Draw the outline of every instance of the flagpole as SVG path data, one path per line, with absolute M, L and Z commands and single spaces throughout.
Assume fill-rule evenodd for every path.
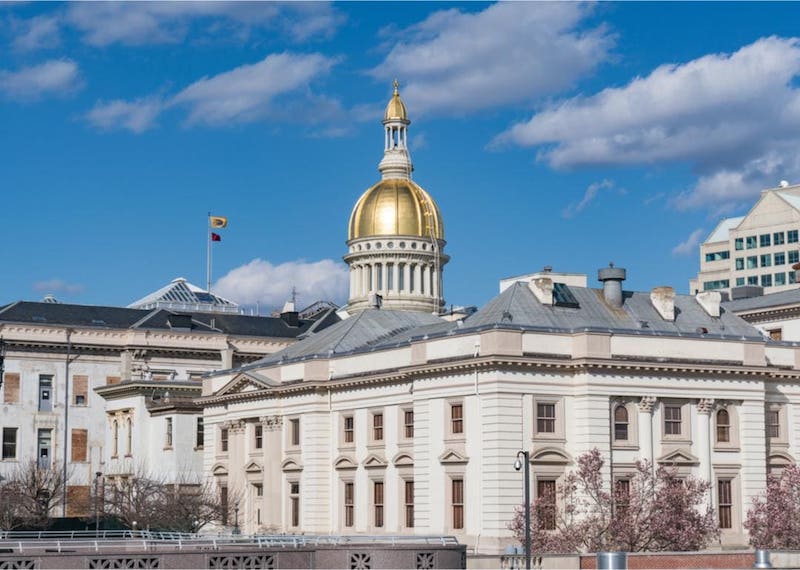
M 208 212 L 208 216 L 207 245 L 207 292 L 211 294 L 211 228 L 211 212 Z

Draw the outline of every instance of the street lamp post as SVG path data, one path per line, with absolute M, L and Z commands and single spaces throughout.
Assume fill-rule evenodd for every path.
M 240 535 L 240 531 L 238 523 L 238 517 L 239 507 L 238 502 L 235 502 L 234 505 L 235 520 L 234 527 L 232 534 L 236 535 Z
M 530 500 L 530 469 L 529 452 L 525 451 L 519 451 L 514 466 L 515 470 L 519 471 L 524 466 L 524 497 L 525 519 L 525 552 L 526 570 L 531 570 L 531 516 L 530 511 L 531 507 Z M 522 455 L 522 461 L 520 458 Z
M 95 515 L 96 531 L 96 535 L 99 534 L 100 514 L 100 492 L 99 490 L 100 480 L 102 476 L 102 472 L 98 471 L 95 474 Z

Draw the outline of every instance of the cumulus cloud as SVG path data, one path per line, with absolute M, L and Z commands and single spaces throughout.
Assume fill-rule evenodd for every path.
M 346 301 L 349 281 L 348 269 L 340 262 L 329 259 L 313 262 L 301 260 L 274 265 L 267 260 L 255 259 L 250 262 L 234 269 L 217 281 L 213 288 L 214 292 L 243 305 L 254 305 L 258 303 L 262 306 L 280 308 L 286 301 L 291 299 L 292 287 L 296 288 L 298 299 L 298 309 L 320 300 L 329 300 L 341 305 Z
M 683 162 L 692 166 L 699 177 L 698 182 L 672 202 L 676 208 L 718 206 L 718 200 L 750 199 L 765 186 L 774 186 L 779 178 L 800 177 L 800 165 L 795 157 L 800 135 L 800 93 L 796 82 L 800 69 L 800 39 L 769 37 L 761 39 L 730 54 L 710 54 L 683 64 L 661 65 L 647 76 L 635 78 L 623 87 L 606 89 L 590 97 L 576 97 L 555 103 L 525 122 L 517 124 L 498 137 L 497 141 L 539 147 L 539 158 L 557 169 L 598 165 L 642 165 Z
M 703 237 L 703 228 L 698 228 L 689 235 L 686 240 L 673 247 L 672 252 L 673 256 L 683 256 L 695 254 L 698 250 L 697 249 Z
M 562 216 L 566 218 L 571 218 L 579 213 L 594 200 L 594 199 L 601 190 L 609 190 L 614 188 L 614 182 L 605 178 L 604 180 L 590 184 L 579 202 L 574 202 L 568 205 L 562 212 Z
M 592 9 L 588 4 L 548 2 L 502 2 L 490 6 L 481 12 L 471 13 L 453 9 L 435 12 L 423 21 L 407 29 L 396 31 L 397 39 L 384 60 L 370 72 L 373 76 L 387 81 L 395 77 L 404 78 L 403 95 L 418 113 L 427 111 L 450 114 L 458 114 L 532 99 L 567 89 L 607 58 L 614 42 L 606 28 L 579 29 Z
M 12 20 L 12 31 L 15 35 L 12 45 L 15 50 L 22 51 L 33 51 L 39 49 L 57 47 L 60 43 L 60 31 L 58 18 L 51 16 L 39 16 L 24 20 Z
M 41 64 L 23 68 L 15 71 L 0 70 L 0 92 L 10 99 L 25 100 L 35 100 L 47 95 L 61 96 L 72 92 L 82 87 L 78 65 L 73 61 L 68 59 L 48 60 Z
M 83 292 L 85 288 L 82 284 L 69 283 L 60 279 L 52 279 L 50 280 L 40 281 L 33 283 L 33 290 L 39 293 L 50 294 L 64 294 L 69 296 L 73 295 L 77 295 Z
M 314 37 L 329 37 L 343 21 L 344 17 L 328 3 L 218 2 L 171 2 L 150 1 L 146 2 L 108 2 L 70 3 L 65 18 L 67 23 L 82 32 L 84 41 L 94 46 L 105 46 L 118 43 L 131 46 L 178 43 L 185 40 L 191 30 L 197 30 L 201 35 L 222 36 L 246 36 L 252 28 L 278 29 L 298 41 L 305 41 Z
M 124 129 L 138 134 L 152 127 L 160 113 L 173 107 L 185 108 L 188 112 L 187 123 L 215 126 L 256 121 L 268 117 L 283 120 L 307 120 L 312 122 L 339 115 L 340 105 L 338 101 L 315 95 L 310 90 L 310 82 L 329 72 L 338 59 L 318 54 L 297 54 L 285 52 L 267 56 L 257 63 L 244 65 L 211 77 L 205 77 L 191 84 L 172 96 L 150 96 L 130 101 L 120 100 L 96 103 L 93 109 L 86 114 L 86 119 L 94 126 L 105 130 Z M 307 112 L 309 108 L 315 109 L 312 117 Z M 291 101 L 282 96 L 292 93 Z

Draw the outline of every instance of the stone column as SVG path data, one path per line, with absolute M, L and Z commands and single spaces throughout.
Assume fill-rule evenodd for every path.
M 657 399 L 652 396 L 643 396 L 638 405 L 639 409 L 638 420 L 640 453 L 641 459 L 650 461 L 652 463 L 654 462 L 653 447 L 653 413 Z
M 410 264 L 406 262 L 403 267 L 404 277 L 404 284 L 403 291 L 409 293 L 411 292 L 410 281 L 411 269 Z
M 384 261 L 381 265 L 381 291 L 388 291 L 388 272 L 387 263 Z
M 370 288 L 369 286 L 369 293 L 375 292 L 379 289 L 377 288 L 378 282 L 378 265 L 373 263 L 371 266 L 372 283 Z
M 282 491 L 283 487 L 281 466 L 282 456 L 282 444 L 281 440 L 283 424 L 283 417 L 279 415 L 272 415 L 259 418 L 264 428 L 263 459 L 263 479 L 262 516 L 262 526 L 280 527 L 282 519 L 281 505 L 283 500 Z
M 700 476 L 710 482 L 712 481 L 712 473 L 711 450 L 710 439 L 711 435 L 710 428 L 710 417 L 714 407 L 714 399 L 700 399 L 697 405 L 698 427 L 698 434 L 697 451 L 699 462 Z
M 392 282 L 394 291 L 398 292 L 400 291 L 399 270 L 399 263 L 395 262 L 392 267 L 393 275 Z

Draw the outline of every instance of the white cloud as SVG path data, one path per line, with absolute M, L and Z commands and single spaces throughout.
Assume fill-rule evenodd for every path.
M 60 35 L 58 18 L 51 16 L 39 16 L 26 20 L 19 21 L 15 20 L 11 22 L 14 29 L 15 37 L 12 43 L 14 49 L 20 51 L 33 51 L 39 49 L 57 47 L 60 43 Z
M 698 228 L 690 234 L 686 240 L 675 246 L 672 250 L 672 254 L 675 256 L 685 256 L 694 254 L 698 252 L 697 248 L 701 242 L 703 235 L 703 228 Z
M 700 177 L 698 183 L 671 203 L 678 208 L 718 206 L 720 200 L 752 199 L 764 186 L 774 186 L 779 179 L 800 176 L 800 165 L 795 157 L 800 137 L 800 92 L 794 82 L 800 73 L 800 40 L 770 37 L 761 39 L 730 54 L 710 54 L 683 64 L 662 65 L 645 77 L 638 77 L 621 88 L 608 88 L 590 97 L 577 97 L 556 103 L 503 133 L 497 140 L 539 148 L 539 158 L 558 168 L 604 165 L 643 165 L 678 162 L 688 163 Z
M 565 2 L 500 2 L 476 13 L 467 13 L 454 9 L 436 12 L 423 21 L 407 29 L 395 32 L 398 38 L 383 62 L 370 71 L 373 76 L 386 80 L 397 77 L 404 82 L 403 95 L 416 112 L 428 111 L 449 114 L 458 114 L 532 99 L 567 89 L 607 58 L 614 41 L 604 27 L 585 30 L 579 29 L 591 10 L 590 5 Z
M 188 109 L 187 123 L 217 126 L 256 121 L 267 117 L 279 120 L 322 122 L 342 114 L 339 101 L 312 94 L 310 88 L 311 82 L 328 72 L 339 60 L 319 54 L 296 54 L 285 52 L 269 55 L 257 63 L 244 65 L 211 77 L 205 77 L 191 84 L 173 96 L 152 95 L 131 101 L 119 100 L 96 103 L 93 109 L 86 114 L 86 119 L 94 126 L 105 130 L 126 129 L 139 134 L 152 127 L 160 114 L 170 108 L 179 107 Z M 330 136 L 341 136 L 340 131 Z M 293 98 L 282 97 L 291 93 Z
M 318 300 L 329 300 L 341 305 L 346 301 L 349 281 L 348 269 L 340 262 L 329 259 L 313 262 L 301 260 L 274 265 L 267 260 L 255 259 L 250 262 L 232 270 L 216 282 L 213 291 L 240 304 L 247 305 L 259 304 L 266 307 L 281 307 L 286 301 L 291 299 L 292 287 L 296 287 L 298 298 L 298 310 Z
M 116 100 L 108 102 L 97 102 L 93 109 L 86 114 L 86 118 L 94 126 L 103 130 L 111 130 L 117 128 L 122 128 L 138 134 L 152 127 L 163 106 L 163 102 L 156 98 L 148 98 L 129 102 L 121 100 Z
M 82 32 L 84 41 L 92 45 L 105 46 L 117 43 L 128 45 L 141 45 L 179 43 L 185 40 L 191 30 L 205 23 L 203 28 L 197 30 L 201 35 L 234 36 L 241 37 L 246 36 L 252 28 L 276 28 L 288 34 L 297 41 L 305 41 L 314 37 L 326 37 L 333 33 L 345 18 L 328 3 L 220 2 L 192 1 L 176 2 L 147 1 L 143 2 L 78 2 L 69 4 L 65 20 Z
M 23 68 L 16 71 L 0 70 L 0 93 L 4 93 L 9 98 L 20 100 L 33 100 L 48 95 L 62 96 L 81 88 L 80 72 L 77 63 L 68 59 L 49 60 L 38 65 Z
M 69 283 L 60 279 L 52 279 L 50 280 L 40 281 L 33 283 L 33 290 L 40 293 L 51 294 L 64 294 L 69 296 L 81 294 L 85 289 L 83 285 L 79 284 Z
M 582 198 L 579 202 L 569 204 L 562 212 L 563 217 L 568 218 L 572 218 L 583 210 L 596 196 L 600 190 L 609 190 L 614 188 L 614 182 L 607 179 L 605 179 L 600 182 L 595 182 L 589 185 Z

